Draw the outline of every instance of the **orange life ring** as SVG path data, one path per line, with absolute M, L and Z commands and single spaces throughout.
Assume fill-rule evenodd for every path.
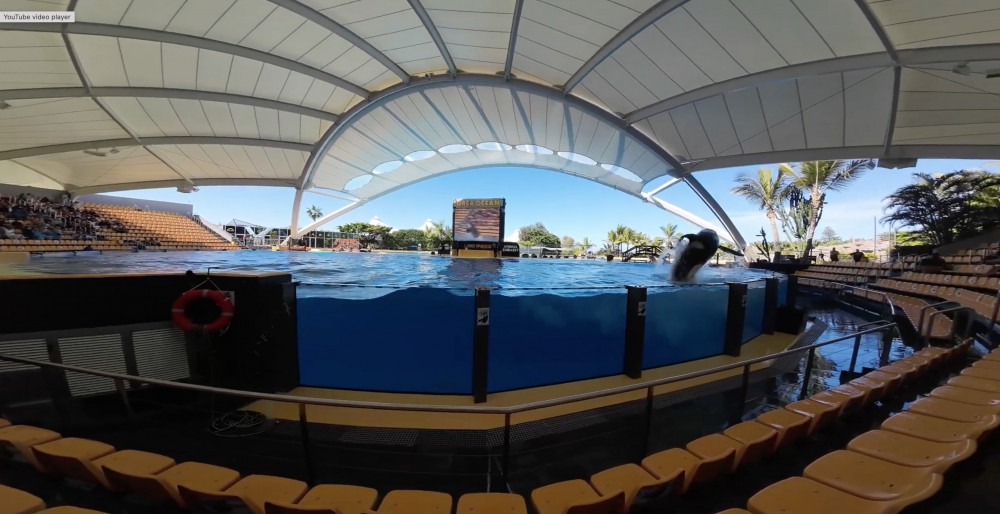
M 220 291 L 207 289 L 198 289 L 185 292 L 174 301 L 172 308 L 172 320 L 175 326 L 185 332 L 197 331 L 207 333 L 216 333 L 222 331 L 230 325 L 234 310 L 234 306 L 230 298 Z M 219 316 L 214 320 L 205 324 L 197 324 L 186 315 L 186 310 L 191 303 L 203 299 L 207 299 L 213 302 L 221 311 Z

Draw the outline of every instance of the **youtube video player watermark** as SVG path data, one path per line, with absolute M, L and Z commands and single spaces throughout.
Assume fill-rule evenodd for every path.
M 0 11 L 0 23 L 70 23 L 75 22 L 75 12 L 69 11 Z

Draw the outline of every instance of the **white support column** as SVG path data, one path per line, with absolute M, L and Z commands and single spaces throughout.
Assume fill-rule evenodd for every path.
M 291 237 L 298 237 L 297 233 L 299 214 L 303 192 L 303 190 L 297 188 L 296 191 L 293 202 L 292 212 L 290 224 L 289 237 L 282 242 L 283 245 L 287 245 Z
M 291 232 L 293 237 L 298 238 L 319 227 L 327 223 L 340 215 L 350 211 L 364 204 L 365 202 L 358 200 L 350 204 L 320 218 L 297 231 L 293 229 Z

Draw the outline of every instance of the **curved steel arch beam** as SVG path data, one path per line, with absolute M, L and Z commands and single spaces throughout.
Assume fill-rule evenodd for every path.
M 513 78 L 507 79 L 499 75 L 473 74 L 461 74 L 455 77 L 439 76 L 416 78 L 408 84 L 401 84 L 376 93 L 369 101 L 358 104 L 342 115 L 338 122 L 331 126 L 318 142 L 303 171 L 299 188 L 308 188 L 315 173 L 325 155 L 344 131 L 369 112 L 396 98 L 434 88 L 451 86 L 478 85 L 503 88 L 535 94 L 573 106 L 624 131 L 646 149 L 659 157 L 672 168 L 665 173 L 675 176 L 683 170 L 683 166 L 676 158 L 647 136 L 633 127 L 625 125 L 622 119 L 574 95 L 565 95 L 557 88 Z
M 738 245 L 741 250 L 746 248 L 747 244 L 745 240 L 725 211 L 708 191 L 691 175 L 686 175 L 684 180 L 691 188 L 700 199 L 704 202 L 723 225 L 724 229 L 728 232 L 734 242 Z
M 671 12 L 687 3 L 690 0 L 663 0 L 640 15 L 615 35 L 583 64 L 567 81 L 563 87 L 564 92 L 568 93 L 580 83 L 590 72 L 622 46 L 646 28 Z
M 210 91 L 167 88 L 132 87 L 90 87 L 90 94 L 84 87 L 54 87 L 45 88 L 0 90 L 0 100 L 40 99 L 49 98 L 106 97 L 161 98 L 206 101 L 237 104 L 283 111 L 335 122 L 340 115 L 295 104 L 256 97 Z
M 513 13 L 508 46 L 504 69 L 504 77 L 507 79 L 511 78 L 511 73 L 520 23 L 523 9 L 524 0 L 515 0 L 515 4 Z
M 269 1 L 306 19 L 326 29 L 362 50 L 400 78 L 404 83 L 409 82 L 410 76 L 396 63 L 366 40 L 337 22 L 297 0 L 269 0 Z
M 193 179 L 189 181 L 181 179 L 172 180 L 140 181 L 128 183 L 93 186 L 71 187 L 67 189 L 77 195 L 104 193 L 109 192 L 131 190 L 165 188 L 189 185 L 204 186 L 259 186 L 282 187 L 295 187 L 294 179 L 270 179 L 239 178 L 235 179 Z
M 368 97 L 371 91 L 344 79 L 308 65 L 259 50 L 205 38 L 183 34 L 134 27 L 82 22 L 62 24 L 10 23 L 0 25 L 0 30 L 17 30 L 21 31 L 62 33 L 65 24 L 65 33 L 72 34 L 106 36 L 157 42 L 215 51 L 262 62 L 309 76 L 337 86 L 364 98 Z
M 11 150 L 0 152 L 0 160 L 7 160 L 100 148 L 169 145 L 213 144 L 218 145 L 257 146 L 293 150 L 307 152 L 312 149 L 312 145 L 291 142 L 259 139 L 232 137 L 198 136 L 168 136 L 164 137 L 156 137 L 140 138 L 139 142 L 131 138 L 75 142 Z
M 650 195 L 644 195 L 646 200 L 671 213 L 703 229 L 711 229 L 717 232 L 721 239 L 732 244 L 737 244 L 735 240 L 728 234 L 728 232 L 688 211 L 654 196 Z
M 756 86 L 804 77 L 874 68 L 900 66 L 917 66 L 929 64 L 965 61 L 986 61 L 1000 59 L 1000 43 L 977 45 L 960 45 L 944 47 L 932 47 L 897 51 L 898 60 L 894 61 L 888 53 L 882 52 L 854 55 L 804 63 L 782 67 L 742 76 L 694 89 L 635 110 L 625 116 L 626 123 L 631 124 L 674 108 L 733 91 Z
M 441 56 L 448 68 L 449 72 L 452 77 L 456 76 L 458 72 L 453 59 L 436 25 L 419 0 L 407 0 L 411 8 L 421 21 L 437 47 Z

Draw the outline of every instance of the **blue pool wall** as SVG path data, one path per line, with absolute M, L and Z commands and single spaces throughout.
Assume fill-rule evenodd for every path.
M 461 294 L 442 289 L 414 288 L 394 291 L 376 298 L 358 299 L 311 297 L 298 299 L 298 338 L 300 381 L 303 386 L 412 393 L 472 394 L 472 342 L 474 307 L 471 291 Z M 508 296 L 494 292 L 490 298 L 490 335 L 487 392 L 496 392 L 621 374 L 623 368 L 626 296 L 624 288 L 585 296 L 563 296 L 552 294 Z M 694 287 L 647 290 L 643 369 L 653 368 L 723 354 L 729 289 L 723 284 Z M 749 282 L 742 343 L 763 333 L 764 281 Z M 787 278 L 779 282 L 779 306 L 784 302 Z

